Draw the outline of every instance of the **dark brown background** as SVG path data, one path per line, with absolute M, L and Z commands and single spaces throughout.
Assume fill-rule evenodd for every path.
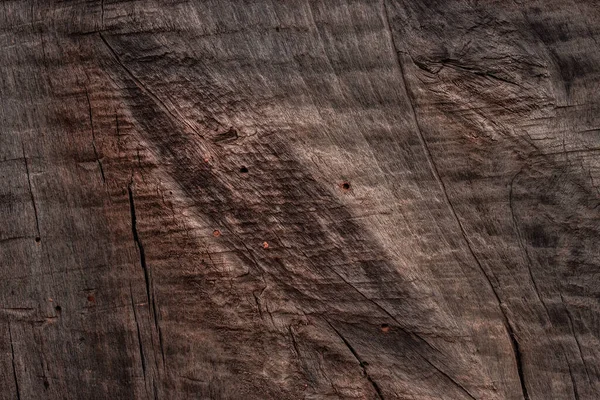
M 0 6 L 0 399 L 600 399 L 600 188 L 600 3 L 594 0 L 497 1 L 353 0 L 39 1 L 6 0 Z

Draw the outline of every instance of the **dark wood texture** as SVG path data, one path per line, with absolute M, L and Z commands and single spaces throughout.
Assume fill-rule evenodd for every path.
M 452 0 L 310 0 L 114 1 L 4 0 L 0 5 L 0 399 L 528 399 L 600 399 L 600 2 L 593 0 L 496 1 Z

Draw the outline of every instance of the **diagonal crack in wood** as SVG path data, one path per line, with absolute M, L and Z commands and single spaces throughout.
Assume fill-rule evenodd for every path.
M 498 304 L 499 309 L 503 319 L 503 323 L 513 350 L 517 371 L 519 378 L 522 392 L 524 400 L 529 400 L 529 396 L 526 387 L 524 375 L 521 350 L 512 326 L 508 317 L 502 306 L 503 303 L 497 291 L 496 287 L 492 284 L 491 277 L 494 277 L 492 272 L 488 273 L 484 268 L 474 251 L 467 237 L 465 229 L 457 214 L 454 206 L 451 201 L 444 183 L 440 176 L 437 166 L 422 132 L 415 109 L 414 100 L 409 89 L 403 66 L 395 41 L 391 27 L 388 8 L 386 0 L 382 0 L 384 16 L 384 24 L 386 25 L 392 48 L 395 54 L 400 74 L 402 78 L 406 94 L 415 124 L 417 135 L 422 147 L 432 173 L 440 188 L 443 194 L 444 199 L 450 211 L 460 230 L 461 234 L 470 254 L 479 268 L 486 280 Z
M 379 386 L 373 379 L 369 374 L 363 362 L 360 357 L 356 351 L 345 337 L 341 333 L 338 329 L 336 329 L 330 321 L 324 318 L 325 321 L 331 328 L 340 338 L 349 350 L 354 357 L 358 362 L 366 378 L 370 383 L 373 387 L 377 395 L 380 400 L 384 400 L 382 392 Z

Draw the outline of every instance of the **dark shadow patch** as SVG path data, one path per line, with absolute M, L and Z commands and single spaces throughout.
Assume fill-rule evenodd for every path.
M 360 285 L 368 278 L 370 286 L 388 287 L 390 282 L 396 282 L 394 295 L 410 301 L 409 307 L 420 319 L 425 313 L 417 300 L 411 300 L 410 285 L 392 264 L 386 260 L 386 252 L 371 235 L 354 221 L 351 212 L 336 199 L 329 189 L 318 183 L 294 157 L 287 144 L 272 135 L 267 143 L 246 142 L 242 152 L 226 152 L 209 140 L 203 139 L 156 101 L 157 96 L 138 84 L 139 80 L 117 60 L 107 68 L 122 81 L 132 115 L 139 124 L 139 130 L 155 154 L 194 205 L 198 213 L 215 226 L 223 226 L 228 234 L 222 238 L 244 263 L 258 276 L 267 274 L 277 281 L 278 288 L 288 299 L 305 312 L 326 313 L 335 311 L 336 315 L 351 320 L 359 317 L 363 320 L 394 319 L 393 310 L 387 310 L 375 299 L 370 299 Z M 394 342 L 395 348 L 419 354 L 424 359 L 420 362 L 428 364 L 427 358 L 435 359 L 440 355 L 418 334 L 402 329 L 402 321 L 394 320 L 398 337 L 403 339 Z M 251 178 L 240 179 L 239 175 L 221 172 L 202 161 L 208 153 L 218 156 L 222 163 L 245 163 L 239 172 L 246 174 L 251 167 L 253 172 Z M 263 251 L 265 233 L 274 232 L 294 246 Z M 330 288 L 319 292 L 319 298 L 315 300 L 314 282 L 330 282 Z M 359 303 L 368 304 L 368 311 L 358 311 L 349 305 Z M 365 332 L 372 332 L 372 325 L 361 324 Z M 342 183 L 343 190 L 350 190 L 350 183 Z M 339 308 L 341 302 L 350 306 L 345 310 Z M 278 219 L 278 228 L 273 224 L 273 217 Z M 116 39 L 104 40 L 107 45 Z M 114 56 L 119 53 L 110 48 Z M 267 157 L 270 163 L 262 162 Z
M 529 242 L 533 247 L 540 248 L 552 248 L 556 247 L 558 241 L 556 237 L 548 232 L 542 225 L 537 224 L 526 228 L 525 235 Z

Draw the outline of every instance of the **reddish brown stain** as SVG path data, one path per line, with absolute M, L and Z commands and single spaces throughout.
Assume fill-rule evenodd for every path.
M 92 295 L 88 295 L 87 298 L 88 301 L 91 302 L 95 302 L 95 297 Z
M 381 327 L 381 331 L 384 333 L 388 333 L 390 330 L 390 328 L 388 324 L 382 324 Z
M 266 242 L 263 242 L 263 247 L 264 249 L 268 249 L 269 247 L 269 246 L 268 242 L 264 241 Z
M 221 235 L 221 234 L 220 230 L 214 230 L 213 232 L 213 236 L 216 237 L 220 237 Z

